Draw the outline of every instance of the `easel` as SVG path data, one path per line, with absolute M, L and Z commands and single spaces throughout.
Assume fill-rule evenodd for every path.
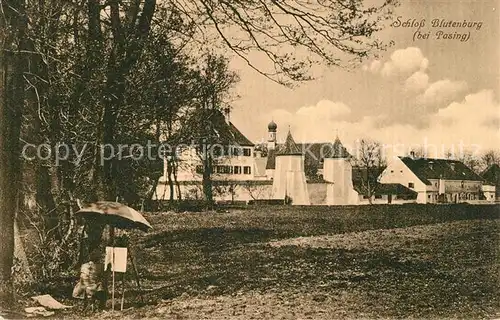
M 123 311 L 125 292 L 126 268 L 127 263 L 129 259 L 132 265 L 135 278 L 139 291 L 141 302 L 143 301 L 142 291 L 139 278 L 138 271 L 132 251 L 128 242 L 128 240 L 125 247 L 115 247 L 115 234 L 114 227 L 110 225 L 109 236 L 109 246 L 105 248 L 111 247 L 111 252 L 112 257 L 110 262 L 106 263 L 105 270 L 108 271 L 111 270 L 112 276 L 112 310 L 115 311 L 115 268 L 115 248 L 124 248 L 126 249 L 125 253 L 127 257 L 125 261 L 125 269 L 122 276 L 122 291 L 121 296 L 120 311 Z M 110 268 L 108 270 L 108 265 Z

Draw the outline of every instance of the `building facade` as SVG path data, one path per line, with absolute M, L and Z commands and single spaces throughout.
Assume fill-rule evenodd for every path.
M 487 184 L 484 179 L 475 173 L 461 162 L 456 160 L 444 159 L 417 158 L 413 156 L 407 157 L 398 157 L 390 161 L 387 167 L 382 173 L 380 177 L 380 183 L 398 183 L 418 193 L 417 199 L 417 203 L 453 203 L 483 201 L 491 201 L 485 196 L 485 192 L 489 194 L 491 188 Z
M 438 159 L 415 159 L 411 157 L 400 157 L 389 162 L 388 166 L 381 172 L 374 193 L 368 195 L 360 179 L 362 168 L 353 168 L 350 155 L 337 137 L 333 143 L 295 143 L 290 130 L 284 144 L 277 143 L 277 125 L 273 120 L 268 124 L 266 150 L 260 149 L 240 132 L 221 112 L 215 117 L 217 142 L 212 145 L 220 149 L 214 158 L 211 176 L 213 182 L 215 199 L 222 201 L 243 201 L 273 199 L 291 200 L 291 204 L 344 205 L 352 205 L 374 203 L 400 204 L 405 203 L 453 203 L 494 199 L 495 189 L 462 163 L 458 161 Z M 186 147 L 177 154 L 177 169 L 176 176 L 179 186 L 175 189 L 174 198 L 179 191 L 183 199 L 190 198 L 203 199 L 201 183 L 204 169 L 200 152 L 193 147 Z M 170 195 L 169 191 L 167 165 L 157 188 L 156 199 L 167 200 Z

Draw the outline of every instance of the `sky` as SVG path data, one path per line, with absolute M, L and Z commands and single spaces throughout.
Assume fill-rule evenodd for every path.
M 365 61 L 356 69 L 322 68 L 320 77 L 290 89 L 268 80 L 248 67 L 245 62 L 236 58 L 231 61 L 231 68 L 240 74 L 241 80 L 234 91 L 241 97 L 234 102 L 230 120 L 253 142 L 265 142 L 267 135 L 267 124 L 272 120 L 278 124 L 278 140 L 284 140 L 289 129 L 297 142 L 332 142 L 337 135 L 348 148 L 354 146 L 359 139 L 368 138 L 380 141 L 392 153 L 402 155 L 413 149 L 426 146 L 431 156 L 441 157 L 443 150 L 463 148 L 478 153 L 492 148 L 500 149 L 500 41 L 500 0 L 469 1 L 461 0 L 403 0 L 395 12 L 394 21 L 400 16 L 401 23 L 413 18 L 419 21 L 425 20 L 425 26 L 421 28 L 422 34 L 430 33 L 427 39 L 413 39 L 416 28 L 397 26 L 397 22 L 380 32 L 377 36 L 384 41 L 394 40 L 395 45 L 380 54 L 379 59 Z M 481 23 L 472 28 L 448 27 L 432 27 L 432 19 L 440 19 Z M 436 38 L 440 30 L 447 34 L 470 33 L 468 40 Z

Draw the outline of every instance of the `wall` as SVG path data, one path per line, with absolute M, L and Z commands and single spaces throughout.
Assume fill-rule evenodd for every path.
M 372 202 L 371 204 L 389 204 L 389 196 L 387 195 L 382 195 L 380 198 L 376 197 L 372 197 Z M 397 195 L 393 193 L 392 198 L 390 205 L 391 204 L 401 204 L 416 203 L 416 200 L 409 200 L 397 199 Z M 359 195 L 358 198 L 358 204 L 362 205 L 366 205 L 370 203 L 369 199 L 365 198 L 361 195 Z
M 309 194 L 311 205 L 322 205 L 326 204 L 327 188 L 327 184 L 325 183 L 308 183 L 307 186 Z
M 352 167 L 348 160 L 344 159 L 339 159 L 325 158 L 323 166 L 323 179 L 328 182 L 327 189 L 326 204 L 331 205 L 338 205 L 355 204 L 358 202 L 354 191 L 352 180 Z
M 479 200 L 481 190 L 482 186 L 482 182 L 478 181 L 471 181 L 434 179 L 430 179 L 431 185 L 427 185 L 427 193 L 428 203 L 436 203 L 441 202 L 444 200 L 449 203 L 459 202 L 463 202 L 471 200 Z M 440 198 L 439 194 L 444 190 L 444 199 Z
M 229 184 L 234 188 L 232 193 L 229 189 L 229 185 L 220 187 L 221 186 L 214 187 L 214 200 L 235 201 L 248 201 L 254 199 L 271 199 L 272 185 L 252 182 L 237 182 L 240 184 Z M 202 185 L 198 181 L 198 183 L 180 184 L 182 199 L 194 199 L 199 200 L 203 199 Z M 168 185 L 169 184 L 161 183 L 157 186 L 155 197 L 154 195 L 154 200 L 169 200 L 170 194 L 170 189 Z M 174 198 L 177 199 L 177 188 L 174 188 Z
M 267 184 L 250 182 L 242 185 L 236 185 L 233 197 L 230 192 L 226 192 L 223 194 L 214 194 L 216 200 L 232 201 L 247 201 L 255 199 L 272 199 L 272 186 L 271 182 Z M 307 186 L 309 193 L 310 205 L 325 205 L 326 201 L 326 190 L 327 184 L 323 183 L 308 183 Z M 184 184 L 180 186 L 183 199 L 189 197 L 196 199 L 202 199 L 203 197 L 202 188 L 200 183 L 196 184 Z M 153 200 L 169 200 L 170 192 L 168 184 L 158 184 L 157 192 Z M 175 189 L 174 194 L 174 198 L 177 198 L 177 193 Z M 191 190 L 196 190 L 197 196 L 193 191 Z
M 241 155 L 237 156 L 227 156 L 219 158 L 215 161 L 215 165 L 233 166 L 237 166 L 241 167 L 241 173 L 237 174 L 217 173 L 214 170 L 213 177 L 214 180 L 236 180 L 238 181 L 253 180 L 255 171 L 254 148 L 252 147 L 243 147 L 250 149 L 250 156 L 245 156 Z M 196 167 L 203 164 L 193 148 L 187 148 L 180 152 L 179 153 L 179 165 L 177 175 L 177 181 L 202 181 L 202 175 L 196 172 Z M 167 165 L 165 160 L 163 176 L 160 181 L 167 181 Z M 250 167 L 250 174 L 245 174 L 243 170 L 244 167 Z
M 493 202 L 495 202 L 496 192 L 496 186 L 492 185 L 482 185 L 482 190 L 486 199 L 486 201 Z
M 297 205 L 306 205 L 310 204 L 305 175 L 304 170 L 304 155 L 276 155 L 276 167 L 273 180 L 272 193 L 272 199 L 284 199 L 287 194 L 292 200 L 292 204 Z
M 405 165 L 399 158 L 395 157 L 388 163 L 388 167 L 384 170 L 380 177 L 380 183 L 399 183 L 407 187 L 409 187 L 409 183 L 413 183 L 415 187 L 410 188 L 418 193 L 417 199 L 417 203 L 427 203 L 427 186 Z

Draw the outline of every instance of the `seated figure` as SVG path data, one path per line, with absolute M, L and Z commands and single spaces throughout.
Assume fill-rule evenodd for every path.
M 98 301 L 100 309 L 104 307 L 106 300 L 106 287 L 104 284 L 104 270 L 102 262 L 100 264 L 101 256 L 96 250 L 90 257 L 90 261 L 82 265 L 80 271 L 80 278 L 73 291 L 73 297 L 86 300 L 86 303 L 91 302 L 93 308 L 93 302 Z

